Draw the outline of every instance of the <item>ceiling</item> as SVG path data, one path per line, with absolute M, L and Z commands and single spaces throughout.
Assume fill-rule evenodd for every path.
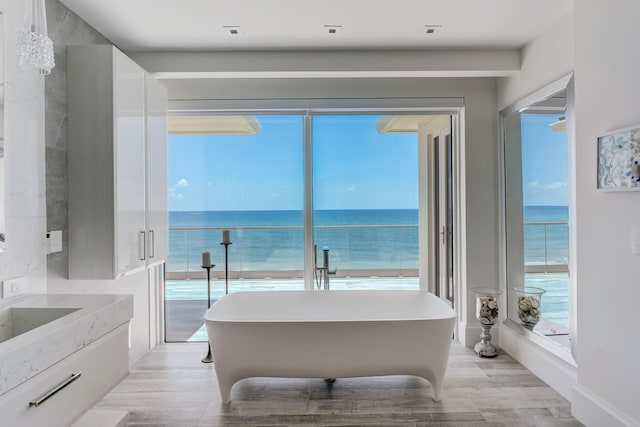
M 172 50 L 336 50 L 359 49 L 507 49 L 520 48 L 572 9 L 572 0 L 270 0 L 60 0 L 68 7 L 123 50 L 128 51 Z M 433 28 L 433 33 L 427 34 L 427 28 Z M 238 35 L 229 35 L 235 29 Z

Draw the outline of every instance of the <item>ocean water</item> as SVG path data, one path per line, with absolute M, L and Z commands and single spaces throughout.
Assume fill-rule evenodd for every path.
M 224 248 L 221 244 L 223 229 L 230 229 L 232 243 L 229 247 L 229 271 L 296 271 L 297 280 L 285 279 L 262 281 L 244 279 L 230 281 L 231 293 L 245 290 L 302 289 L 303 252 L 304 240 L 302 211 L 241 211 L 237 212 L 169 212 L 170 228 L 182 228 L 187 230 L 169 230 L 169 257 L 166 268 L 168 272 L 201 271 L 201 252 L 209 251 L 218 272 L 224 269 Z M 331 266 L 343 271 L 351 269 L 385 269 L 390 277 L 386 282 L 375 282 L 375 286 L 397 289 L 416 288 L 417 278 L 398 277 L 406 272 L 399 269 L 418 269 L 418 210 L 328 210 L 315 212 L 314 240 L 318 245 L 318 257 L 322 257 L 321 246 L 326 245 L 330 247 Z M 566 264 L 568 256 L 568 227 L 564 225 L 546 225 L 525 225 L 525 263 L 530 265 L 549 264 Z M 566 273 L 549 274 L 527 274 L 525 282 L 529 286 L 542 287 L 548 291 L 543 297 L 543 317 L 562 325 L 568 325 L 568 277 Z M 206 281 L 197 280 L 183 281 L 168 280 L 166 286 L 166 300 L 206 300 Z M 524 210 L 524 223 L 551 222 L 568 222 L 568 210 L 567 206 L 527 206 Z M 333 278 L 332 283 L 334 289 L 363 288 L 363 282 L 356 279 L 343 279 Z M 214 280 L 212 293 L 214 300 L 224 294 L 223 281 Z
M 529 265 L 560 264 L 568 264 L 569 245 L 568 216 L 568 206 L 525 206 L 524 211 L 524 240 L 525 264 Z M 540 222 L 560 222 L 565 224 L 534 225 L 536 224 L 525 225 L 528 223 L 538 223 Z
M 223 248 L 220 244 L 222 229 L 230 229 L 233 244 L 229 246 L 229 269 L 235 271 L 303 271 L 304 236 L 302 211 L 207 211 L 203 212 L 170 212 L 169 217 L 170 228 L 188 228 L 188 230 L 171 230 L 169 236 L 169 256 L 167 272 L 201 271 L 201 255 L 203 251 L 211 252 L 214 265 L 224 263 Z M 401 210 L 321 210 L 314 213 L 315 224 L 314 239 L 318 247 L 318 257 L 322 256 L 321 247 L 329 246 L 331 264 L 343 270 L 356 269 L 418 269 L 418 211 L 411 209 Z M 564 225 L 526 225 L 524 229 L 525 237 L 525 263 L 530 265 L 549 264 L 566 264 L 568 256 L 568 227 Z M 524 210 L 525 223 L 535 222 L 567 222 L 569 209 L 565 206 L 527 206 Z
M 200 271 L 202 251 L 211 252 L 214 265 L 225 261 L 221 244 L 221 229 L 230 229 L 232 243 L 229 247 L 229 269 L 236 271 L 302 271 L 304 246 L 303 211 L 252 211 L 214 212 L 170 212 L 169 218 L 170 228 L 197 228 L 190 230 L 171 230 L 169 236 L 169 259 L 166 271 Z M 314 212 L 315 225 L 314 239 L 318 247 L 318 258 L 322 257 L 322 247 L 329 246 L 331 264 L 343 269 L 416 269 L 418 265 L 418 210 L 325 210 Z M 204 227 L 213 228 L 208 230 L 197 229 Z

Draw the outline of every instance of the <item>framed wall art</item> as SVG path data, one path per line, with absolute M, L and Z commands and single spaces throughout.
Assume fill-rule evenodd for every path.
M 597 189 L 620 191 L 629 190 L 640 190 L 640 126 L 628 128 L 622 129 L 597 138 L 598 160 Z

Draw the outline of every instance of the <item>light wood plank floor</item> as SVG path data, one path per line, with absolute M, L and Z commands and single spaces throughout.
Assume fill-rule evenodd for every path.
M 129 376 L 96 405 L 96 409 L 130 410 L 130 426 L 408 426 L 582 426 L 570 414 L 570 403 L 506 354 L 493 359 L 477 358 L 472 351 L 458 344 L 453 345 L 441 402 L 432 401 L 430 383 L 420 378 L 405 376 L 339 379 L 332 385 L 320 379 L 247 379 L 239 382 L 233 387 L 230 405 L 221 405 L 213 364 L 201 364 L 207 348 L 205 343 L 164 344 L 148 353 L 132 367 Z

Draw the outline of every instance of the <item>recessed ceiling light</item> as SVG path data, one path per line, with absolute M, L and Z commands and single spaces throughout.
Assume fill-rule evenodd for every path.
M 324 25 L 324 30 L 326 34 L 331 35 L 336 35 L 340 33 L 342 29 L 342 26 L 340 25 Z
M 222 26 L 223 30 L 224 30 L 226 35 L 230 37 L 238 37 L 243 35 L 242 27 L 238 26 Z
M 433 34 L 443 26 L 441 25 L 425 25 L 423 29 L 423 33 L 427 35 L 431 35 Z

